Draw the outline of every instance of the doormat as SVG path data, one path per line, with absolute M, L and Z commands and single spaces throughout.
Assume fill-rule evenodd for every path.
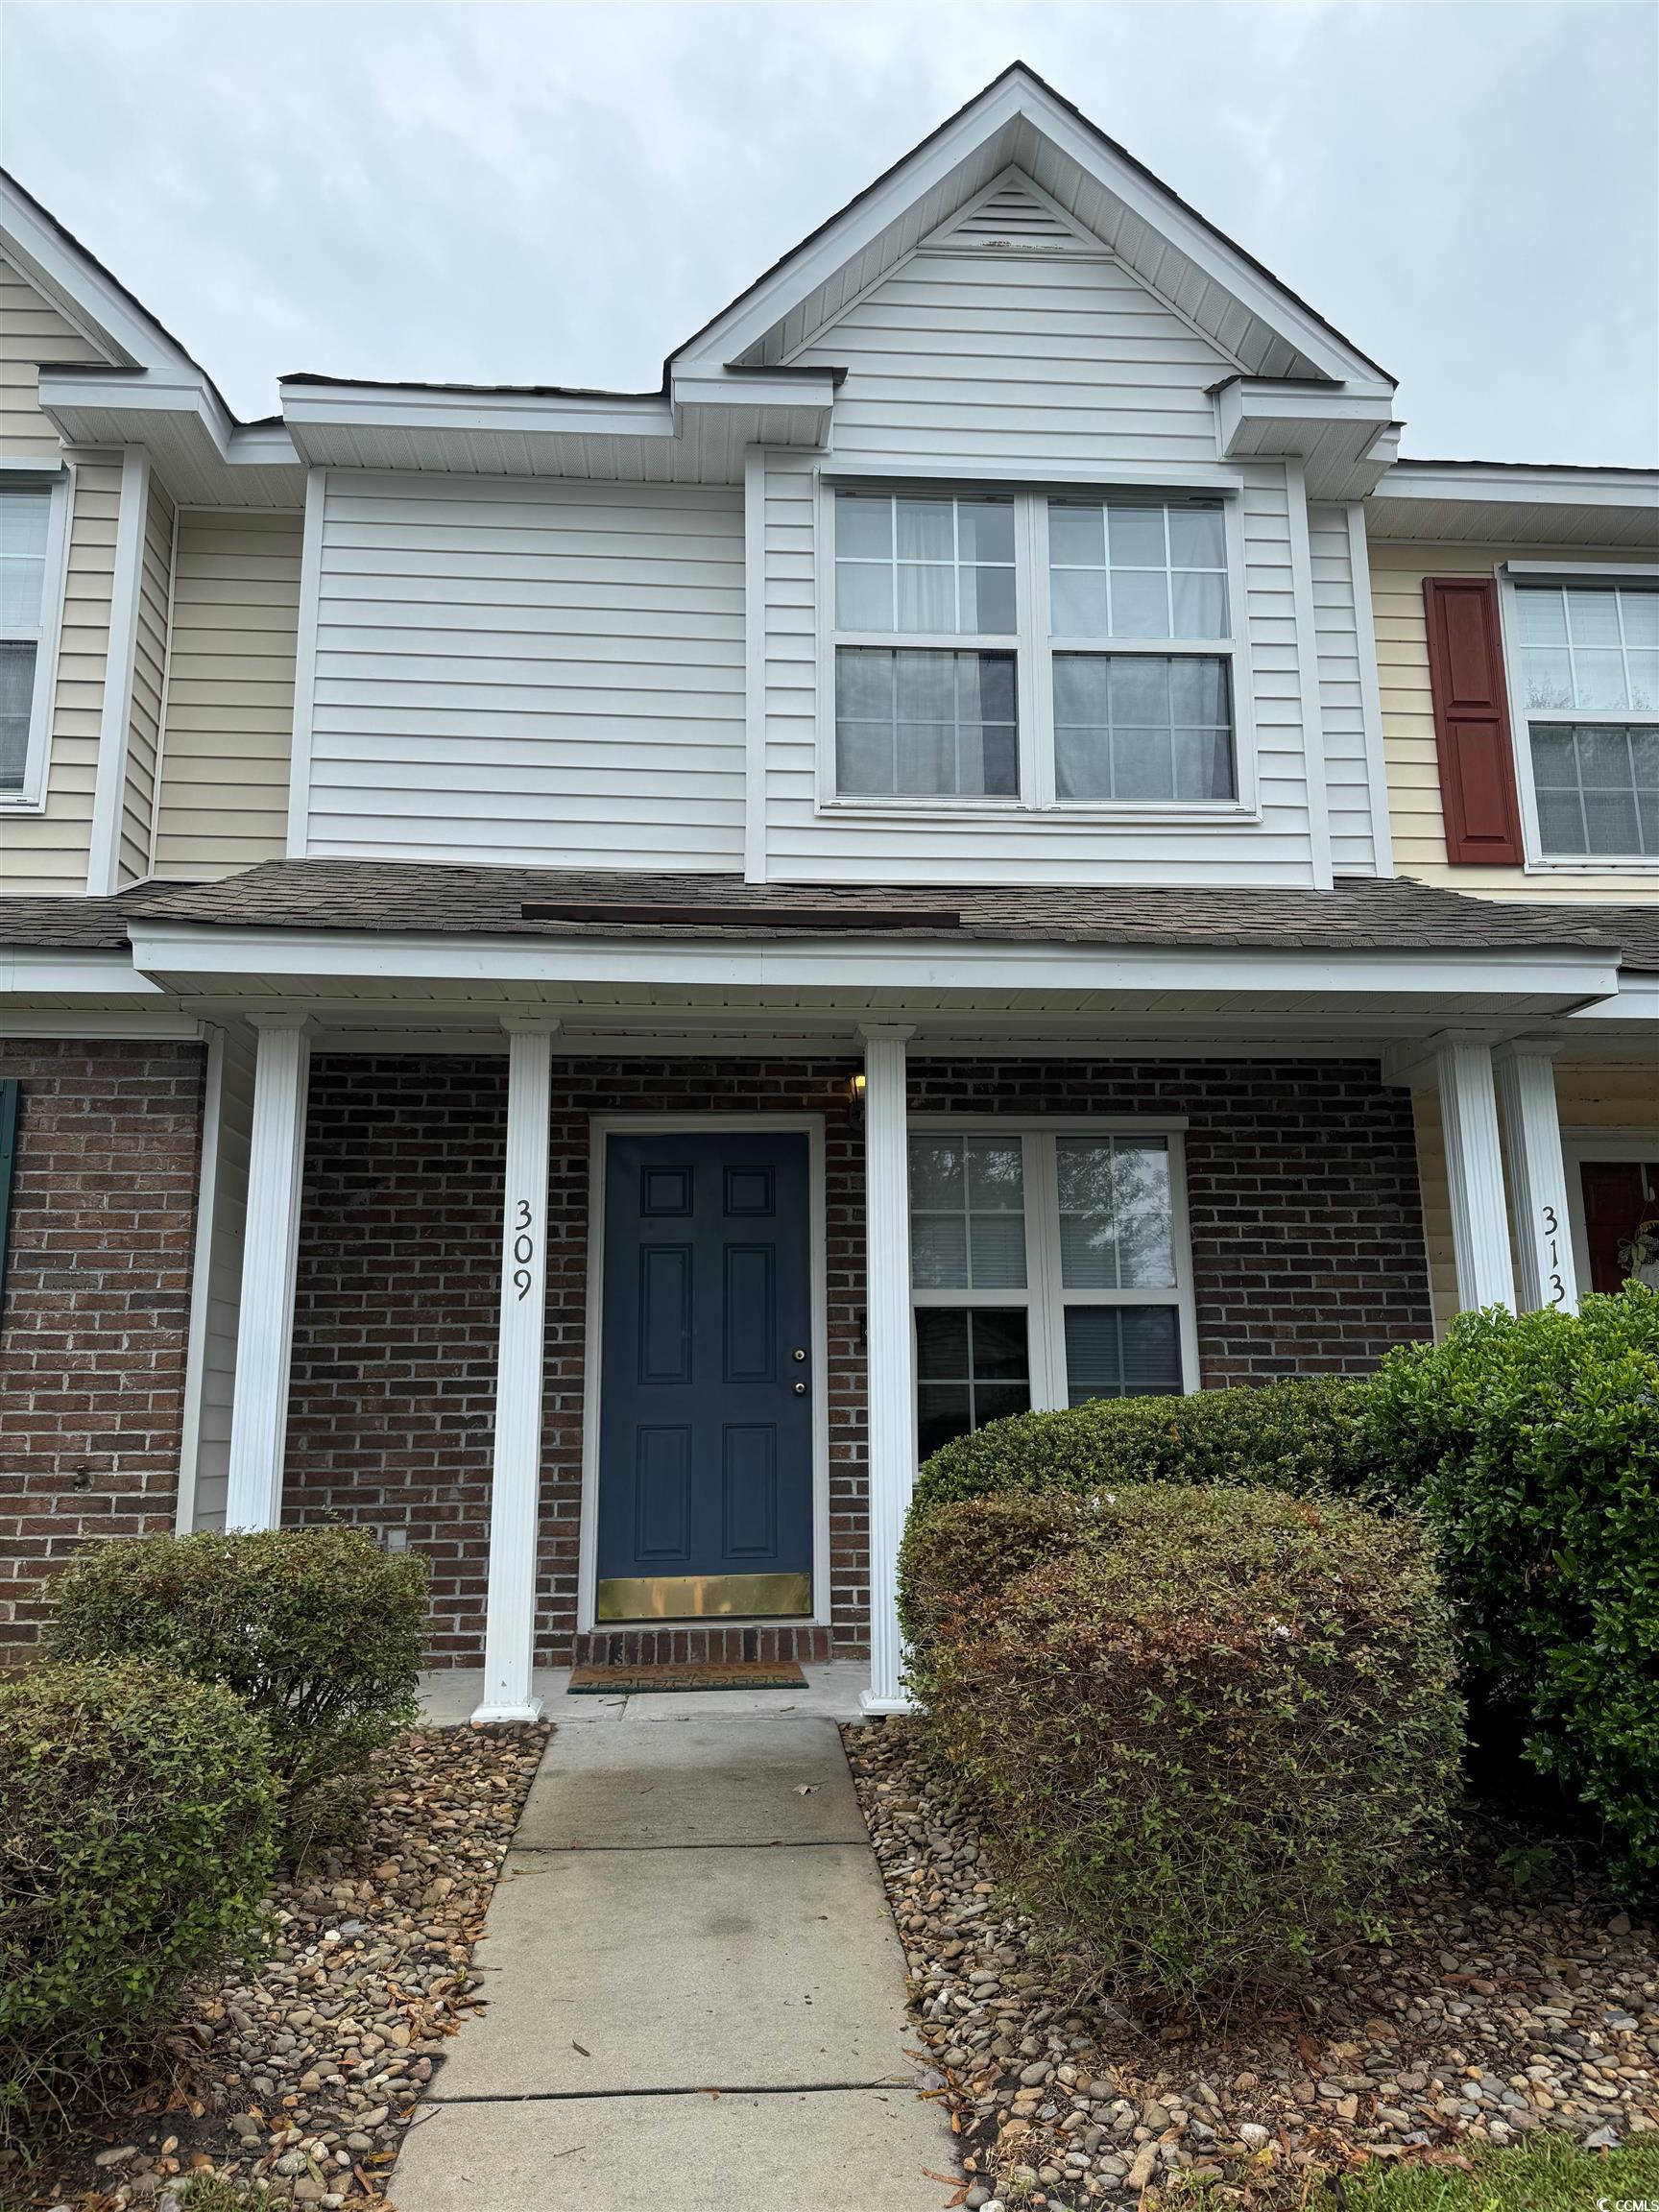
M 613 1695 L 661 1692 L 683 1693 L 782 1688 L 805 1689 L 805 1678 L 798 1663 L 751 1661 L 637 1665 L 584 1665 L 573 1669 L 567 1687 L 568 1694 Z

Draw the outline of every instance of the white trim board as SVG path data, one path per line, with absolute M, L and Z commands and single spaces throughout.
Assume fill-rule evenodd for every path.
M 604 1197 L 607 1141 L 612 1134 L 805 1134 L 808 1141 L 812 1396 L 813 1400 L 812 1612 L 809 1618 L 765 1619 L 722 1616 L 698 1623 L 645 1623 L 656 1627 L 832 1626 L 830 1489 L 826 1152 L 824 1117 L 818 1114 L 671 1113 L 594 1115 L 589 1118 L 589 1222 L 586 1259 L 582 1457 L 577 1620 L 578 1634 L 622 1631 L 637 1623 L 598 1622 L 594 1619 L 603 1317 Z
M 121 889 L 121 852 L 127 790 L 138 623 L 148 516 L 151 466 L 147 451 L 132 445 L 123 454 L 86 880 L 87 896 L 108 896 Z M 161 732 L 157 729 L 156 785 L 158 794 Z

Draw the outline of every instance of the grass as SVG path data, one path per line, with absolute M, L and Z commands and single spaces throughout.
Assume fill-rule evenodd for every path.
M 1620 2212 L 1620 2206 L 1650 2205 L 1659 2212 L 1659 2137 L 1645 2139 L 1611 2152 L 1585 2152 L 1564 2136 L 1550 2136 L 1510 2148 L 1477 2151 L 1468 2171 L 1444 2165 L 1375 2166 L 1347 2176 L 1311 2197 L 1308 2212 L 1596 2212 L 1599 2200 L 1607 2200 L 1607 2212 Z

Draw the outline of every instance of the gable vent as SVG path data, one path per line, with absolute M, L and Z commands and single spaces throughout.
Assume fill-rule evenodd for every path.
M 1011 181 L 1003 185 L 951 228 L 948 234 L 950 241 L 993 250 L 1051 252 L 1088 250 L 1088 242 L 1019 182 Z

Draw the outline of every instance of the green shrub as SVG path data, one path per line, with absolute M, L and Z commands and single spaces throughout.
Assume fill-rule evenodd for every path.
M 1558 1779 L 1604 1822 L 1615 1850 L 1614 1875 L 1635 1890 L 1659 1887 L 1659 1292 L 1632 1284 L 1616 1296 L 1587 1296 L 1578 1314 L 1481 1312 L 1460 1316 L 1442 1344 L 1395 1352 L 1367 1389 L 1360 1419 L 1366 1443 L 1404 1497 L 1417 1503 L 1435 1529 L 1460 1620 L 1471 1680 L 1524 1723 L 1528 1760 Z
M 927 1730 L 974 1796 L 994 1860 L 1042 1932 L 1103 1983 L 1138 1987 L 1202 2008 L 1252 1984 L 1291 1980 L 1343 1929 L 1376 1926 L 1390 1887 L 1442 1825 L 1462 1738 L 1450 1628 L 1427 1538 L 1412 1515 L 1385 1519 L 1350 1502 L 1291 1498 L 1262 1490 L 1144 1485 L 1072 1505 L 1070 1527 L 1044 1503 L 1010 1496 L 933 1508 L 909 1532 L 905 1603 L 926 1623 Z M 976 1551 L 992 1562 L 990 1588 L 965 1569 Z M 1035 1549 L 1035 1562 L 1002 1577 L 1004 1568 Z
M 41 1667 L 0 1686 L 0 2137 L 15 2134 L 68 2099 L 147 2029 L 171 2018 L 185 1980 L 237 1956 L 254 1935 L 275 1857 L 279 1790 L 270 1768 L 264 1729 L 229 1693 L 147 1665 Z
M 1161 1481 L 1260 1485 L 1294 1493 L 1353 1491 L 1363 1487 L 1371 1472 L 1355 1427 L 1363 1385 L 1344 1379 L 1318 1377 L 1271 1384 L 1165 1396 L 1095 1400 L 1069 1409 L 1017 1415 L 952 1441 L 933 1455 L 920 1472 L 913 1498 L 917 1508 L 1004 1491 L 1062 1490 L 1087 1494 L 1107 1486 Z
M 415 1693 L 425 1633 L 426 1572 L 419 1554 L 387 1555 L 363 1529 L 324 1527 L 270 1532 L 154 1537 L 108 1543 L 79 1557 L 57 1581 L 44 1648 L 57 1660 L 144 1659 L 231 1689 L 265 1724 L 277 1773 L 295 1793 L 352 1771 L 417 1717 Z

